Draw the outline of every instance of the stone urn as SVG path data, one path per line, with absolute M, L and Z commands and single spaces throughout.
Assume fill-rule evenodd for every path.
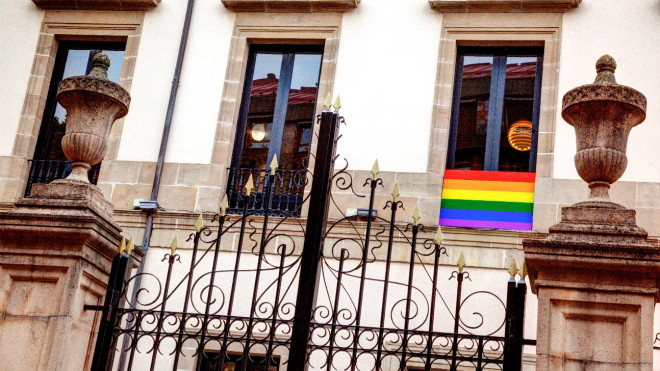
M 593 84 L 579 86 L 567 92 L 563 98 L 562 118 L 575 128 L 577 144 L 577 152 L 574 159 L 578 174 L 589 184 L 590 195 L 584 206 L 623 208 L 619 205 L 609 201 L 609 186 L 621 177 L 627 166 L 626 149 L 630 130 L 646 118 L 646 98 L 642 93 L 630 87 L 617 84 L 614 75 L 616 61 L 610 55 L 603 55 L 596 63 L 597 76 Z
M 65 79 L 59 85 L 56 97 L 60 104 L 67 110 L 66 121 L 66 132 L 62 140 L 62 146 L 64 154 L 72 163 L 72 171 L 64 181 L 80 182 L 90 184 L 87 173 L 90 167 L 100 162 L 105 156 L 107 149 L 107 141 L 111 127 L 115 120 L 123 117 L 127 114 L 130 101 L 130 94 L 118 84 L 108 80 L 107 71 L 110 65 L 110 58 L 102 52 L 95 55 L 92 60 L 93 67 L 88 76 L 76 76 Z

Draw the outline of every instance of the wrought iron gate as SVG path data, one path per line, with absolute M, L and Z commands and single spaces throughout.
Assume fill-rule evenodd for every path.
M 447 253 L 439 238 L 431 238 L 419 219 L 418 208 L 413 214 L 411 223 L 397 223 L 397 213 L 404 209 L 396 188 L 382 210 L 388 217 L 376 216 L 376 189 L 384 185 L 376 171 L 363 184 L 371 189 L 367 197 L 354 192 L 352 175 L 345 168 L 334 173 L 337 130 L 343 119 L 336 112 L 324 111 L 320 118 L 321 124 L 310 193 L 289 214 L 271 210 L 276 184 L 282 185 L 281 173 L 272 168 L 257 188 L 246 178 L 242 193 L 233 196 L 241 214 L 227 215 L 227 203 L 206 227 L 201 216 L 188 240 L 189 248 L 179 248 L 176 238 L 169 253 L 150 249 L 142 272 L 131 275 L 132 258 L 123 247 L 114 259 L 104 306 L 85 308 L 103 311 L 92 368 L 96 370 L 279 370 L 360 370 L 521 369 L 523 344 L 523 324 L 526 287 L 523 273 L 518 281 L 514 269 L 508 281 L 506 303 L 495 294 L 483 288 L 485 281 L 475 291 L 462 257 L 454 268 L 439 263 Z M 331 189 L 365 199 L 367 213 L 341 217 L 328 224 L 328 206 L 335 203 Z M 262 206 L 258 213 L 251 209 L 257 198 Z M 307 219 L 295 217 L 307 213 Z

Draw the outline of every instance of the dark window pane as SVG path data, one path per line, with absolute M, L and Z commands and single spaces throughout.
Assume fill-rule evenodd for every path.
M 503 106 L 500 144 L 499 165 L 498 170 L 504 171 L 529 172 L 529 159 L 532 140 L 532 129 L 534 98 L 534 92 L 537 57 L 507 57 L 505 91 Z
M 266 168 L 266 163 L 269 147 L 273 119 L 283 55 L 278 54 L 256 53 L 254 72 L 252 79 L 252 85 L 243 150 L 239 166 L 243 168 L 254 168 L 261 169 Z
M 462 83 L 456 140 L 455 169 L 478 170 L 483 170 L 487 135 L 489 99 L 493 62 L 493 56 L 465 56 L 462 77 Z
M 320 72 L 321 54 L 296 54 L 289 94 L 280 158 L 280 168 L 296 170 L 305 168 L 311 141 L 311 129 L 314 115 L 318 84 Z

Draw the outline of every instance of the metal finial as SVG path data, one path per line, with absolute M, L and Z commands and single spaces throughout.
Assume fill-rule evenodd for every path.
M 509 273 L 511 277 L 516 277 L 514 276 L 518 273 L 518 269 L 514 258 L 512 261 L 508 270 Z
M 122 237 L 121 241 L 118 247 L 118 253 L 121 254 L 125 252 L 126 248 L 126 242 L 125 237 Z
M 378 175 L 380 171 L 379 169 L 378 160 L 376 159 L 373 166 L 371 171 L 372 175 L 372 179 L 375 180 L 376 180 Z
M 130 237 L 128 243 L 126 252 L 130 255 L 133 251 L 134 250 L 134 246 L 133 237 Z
M 102 52 L 98 52 L 92 59 L 93 68 L 91 70 L 88 76 L 104 80 L 108 80 L 108 76 L 107 72 L 110 65 L 110 59 L 107 54 Z
M 443 239 L 443 235 L 440 226 L 438 226 L 434 239 L 435 244 L 439 245 L 442 243 Z
M 252 174 L 251 173 L 245 185 L 245 192 L 247 196 L 250 196 L 254 187 L 254 183 Z
M 523 279 L 524 280 L 528 274 L 527 269 L 526 262 L 527 261 L 523 260 L 522 271 L 520 275 L 521 279 Z
M 228 204 L 228 199 L 226 194 L 225 194 L 222 200 L 220 207 L 220 215 L 223 216 L 225 215 L 229 205 Z
M 277 155 L 276 153 L 273 157 L 273 158 L 270 165 L 271 175 L 275 175 L 278 165 Z
M 339 111 L 339 110 L 341 107 L 340 95 L 338 94 L 335 100 L 334 105 L 335 111 Z
M 457 262 L 457 265 L 459 269 L 459 273 L 463 273 L 464 269 L 464 268 L 466 265 L 465 257 L 464 256 L 463 252 L 461 252 L 459 258 Z
M 196 223 L 195 226 L 195 228 L 198 233 L 202 230 L 204 226 L 202 214 L 200 213 Z
M 597 76 L 594 82 L 596 84 L 616 84 L 615 76 L 614 74 L 617 66 L 616 62 L 612 56 L 606 54 L 600 57 L 596 63 Z
M 421 214 L 419 206 L 419 204 L 417 204 L 415 208 L 412 216 L 414 225 L 417 225 L 420 218 L 421 218 Z
M 326 110 L 330 110 L 332 106 L 332 96 L 330 92 L 329 91 L 324 102 L 324 104 L 323 104 Z
M 397 202 L 399 195 L 400 197 L 400 192 L 398 182 L 395 182 L 393 189 L 391 194 L 393 198 L 393 202 Z
M 173 239 L 170 247 L 171 249 L 171 256 L 174 256 L 178 247 L 178 237 L 176 234 Z

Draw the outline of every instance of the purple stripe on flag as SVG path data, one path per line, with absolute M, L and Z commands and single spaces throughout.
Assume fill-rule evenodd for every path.
M 474 228 L 484 228 L 505 229 L 514 230 L 527 231 L 532 229 L 532 223 L 511 222 L 493 221 L 474 220 L 452 219 L 440 218 L 439 224 L 443 226 L 469 227 Z

